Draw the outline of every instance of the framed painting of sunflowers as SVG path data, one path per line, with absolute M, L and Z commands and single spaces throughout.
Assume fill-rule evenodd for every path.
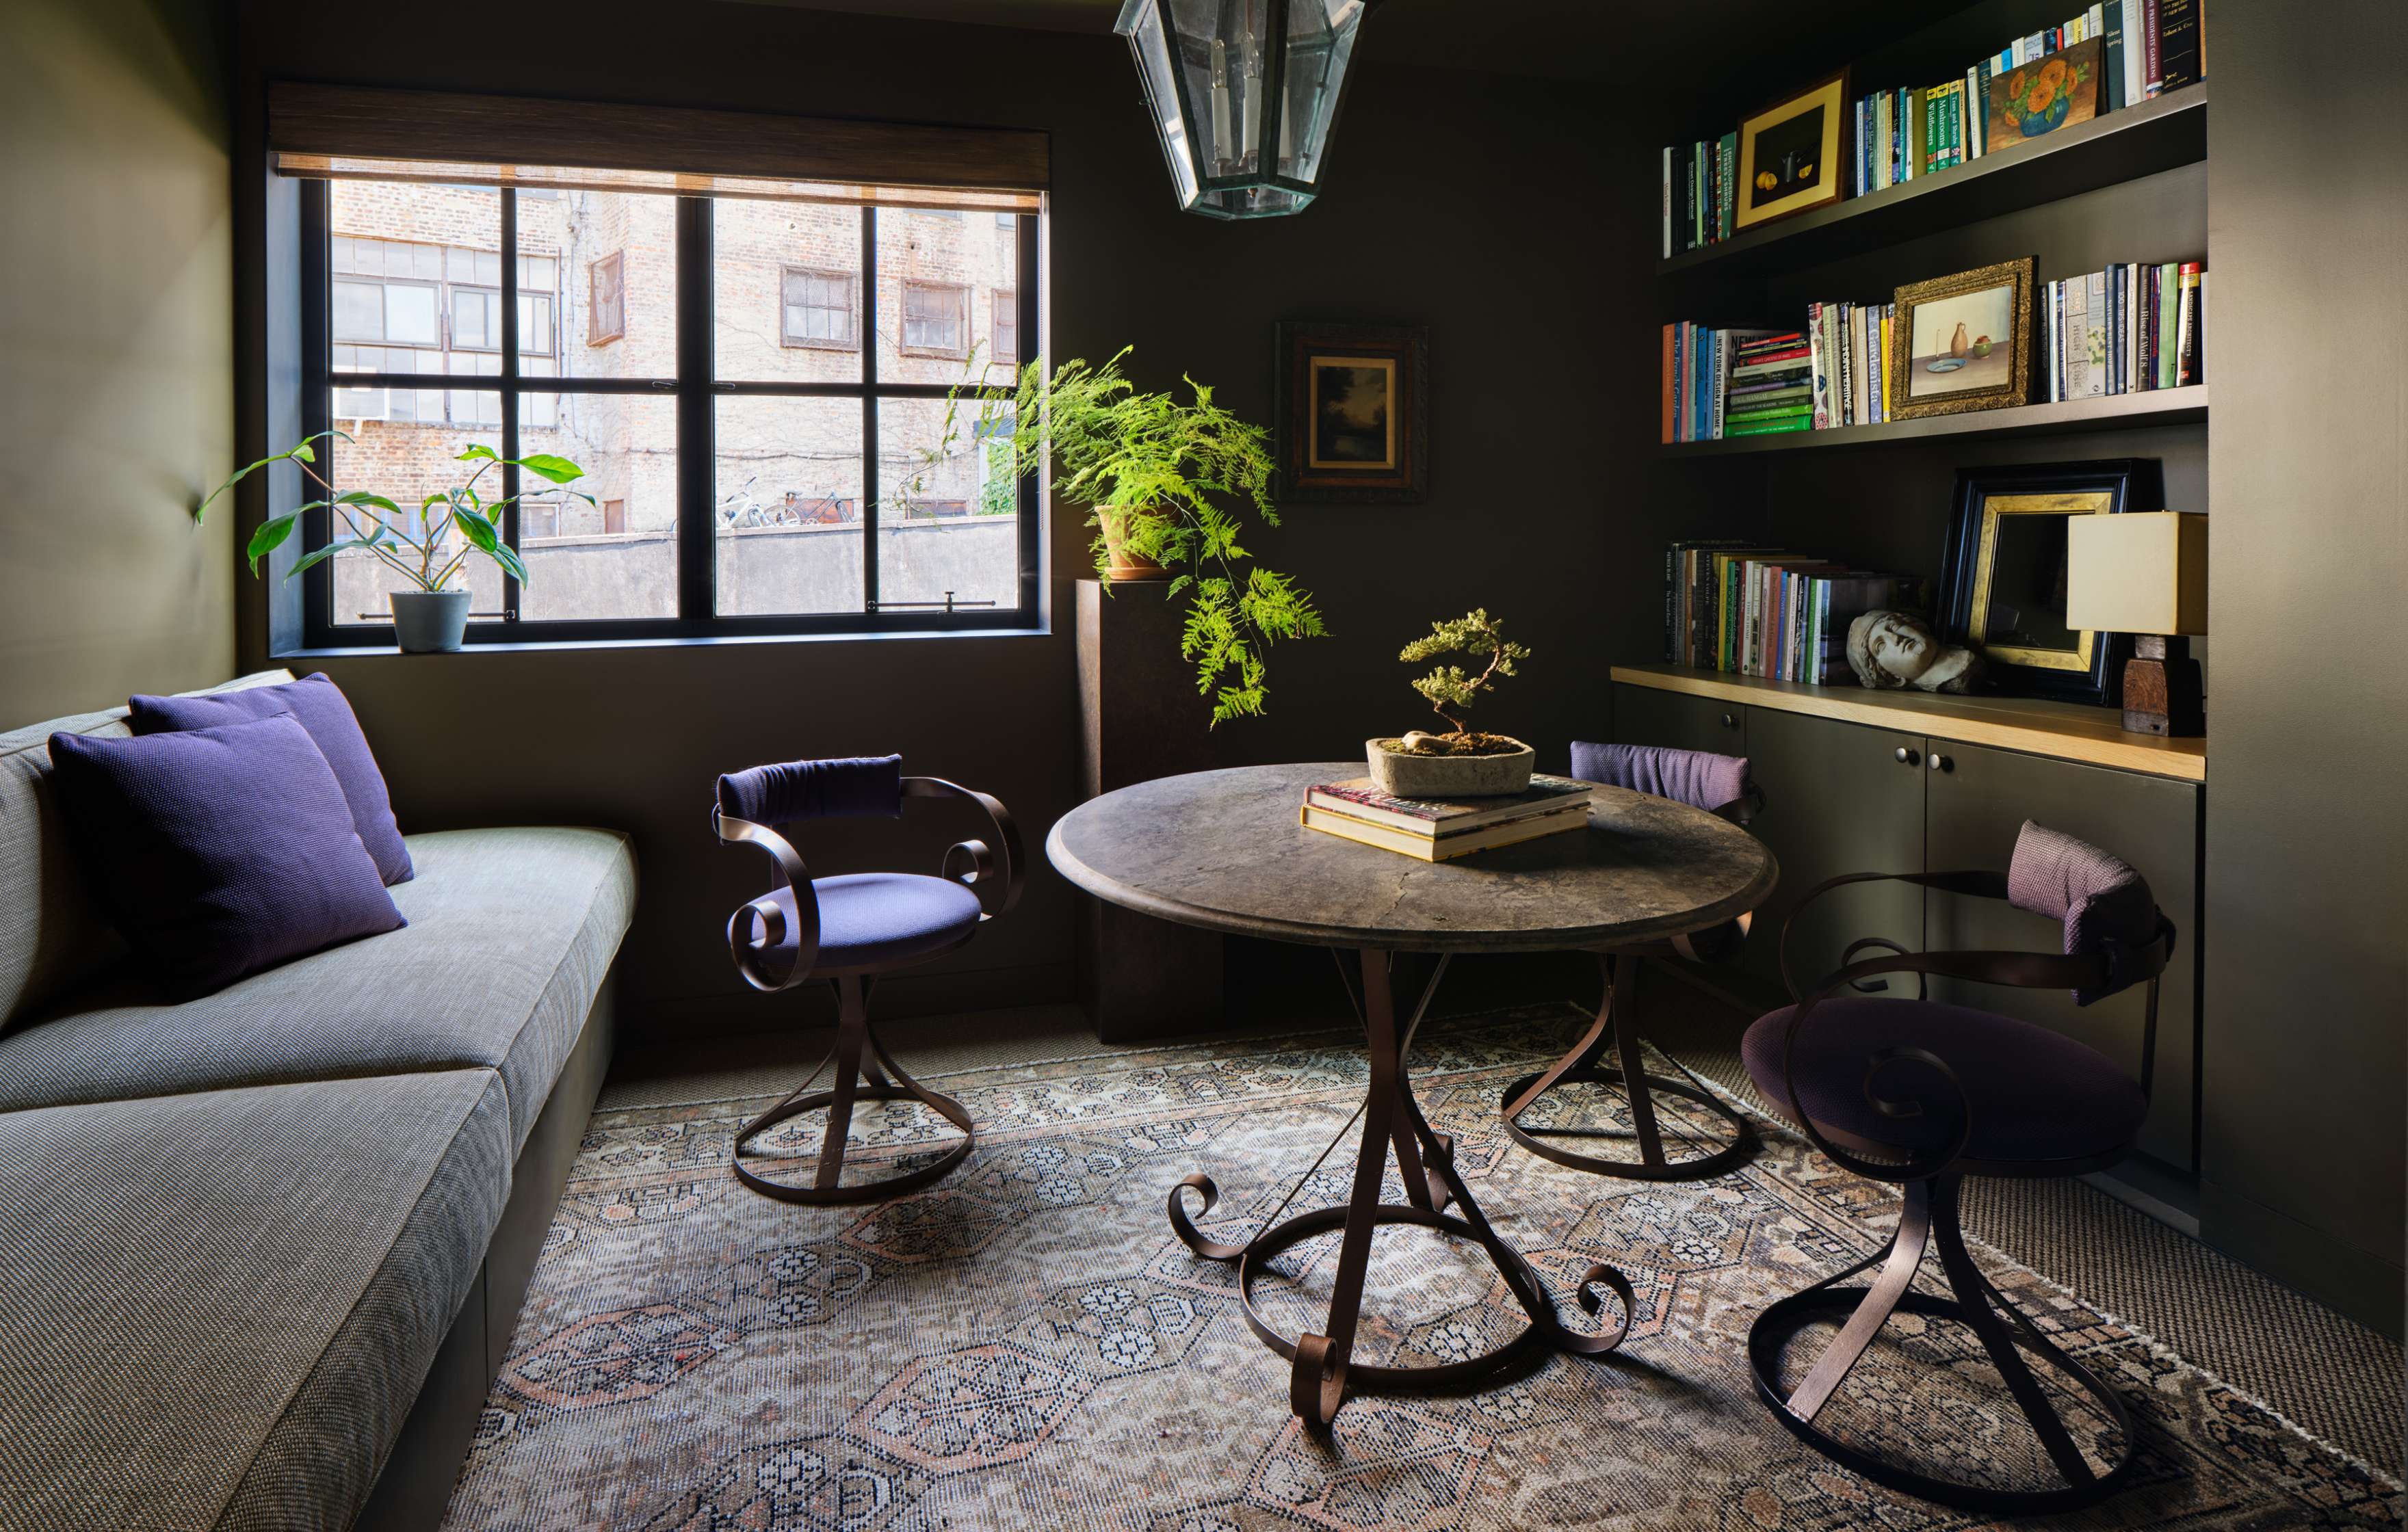
M 2100 107 L 2103 40 L 2093 38 L 1995 78 L 1988 90 L 1986 153 L 2093 120 Z
M 1751 116 L 1740 126 L 1735 227 L 1744 229 L 1837 202 L 1846 194 L 1842 131 L 1848 113 L 1848 75 L 1844 70 Z

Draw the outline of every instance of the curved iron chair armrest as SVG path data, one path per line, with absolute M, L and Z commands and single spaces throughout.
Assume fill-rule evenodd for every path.
M 802 858 L 790 842 L 768 826 L 725 815 L 714 805 L 711 815 L 714 831 L 723 844 L 752 844 L 770 858 L 775 883 L 770 894 L 740 907 L 730 918 L 727 930 L 731 958 L 745 981 L 754 988 L 774 994 L 807 981 L 816 965 L 820 944 L 819 909 L 810 879 Z M 787 916 L 775 895 L 781 889 L 791 891 L 797 922 L 796 960 L 782 976 L 767 971 L 761 964 L 762 955 L 784 943 Z
M 994 829 L 996 846 L 979 838 L 958 842 L 946 850 L 939 875 L 970 888 L 980 900 L 982 921 L 1007 913 L 1016 904 L 1025 881 L 1025 860 L 1015 821 L 1006 807 L 992 795 L 933 777 L 906 777 L 901 780 L 902 795 L 908 798 L 962 797 L 976 802 L 984 810 Z M 989 894 L 998 881 L 998 859 L 1001 892 L 999 898 Z
M 1834 876 L 1809 891 L 1784 918 L 1777 950 L 1777 966 L 1784 988 L 1795 1004 L 1804 1000 L 1790 962 L 1790 941 L 1799 918 L 1810 905 L 1824 895 L 1842 886 L 1869 881 L 1894 881 L 1971 895 L 2003 900 L 2008 896 L 2004 874 L 1975 870 L 1931 874 L 1863 872 Z M 1868 946 L 1877 946 L 1903 955 L 1907 950 L 1885 938 L 1864 938 L 1850 945 L 1842 955 L 1842 966 L 1854 963 L 1856 953 Z M 1918 975 L 1918 999 L 1926 998 L 1926 988 Z M 1863 993 L 1876 992 L 1886 985 L 1875 985 Z

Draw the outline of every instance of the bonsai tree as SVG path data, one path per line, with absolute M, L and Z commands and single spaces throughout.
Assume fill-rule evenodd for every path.
M 1211 389 L 1185 378 L 1192 400 L 1140 391 L 1120 371 L 1126 347 L 1099 366 L 1075 358 L 1048 374 L 1041 357 L 1026 365 L 1010 397 L 984 394 L 976 433 L 979 440 L 1001 440 L 1000 420 L 1010 418 L 1013 481 L 1054 465 L 1055 493 L 1088 508 L 1097 576 L 1110 592 L 1114 565 L 1155 565 L 1170 574 L 1166 599 L 1188 598 L 1181 653 L 1195 666 L 1198 693 L 1212 698 L 1211 724 L 1264 713 L 1267 702 L 1266 651 L 1277 640 L 1322 636 L 1327 631 L 1310 594 L 1286 576 L 1261 566 L 1242 544 L 1248 507 L 1268 527 L 1281 522 L 1268 490 L 1274 466 L 1266 432 L 1216 404 Z M 954 426 L 950 408 L 939 453 L 948 450 Z M 967 382 L 953 390 L 956 398 L 975 386 Z
M 402 508 L 391 499 L 364 490 L 337 491 L 316 467 L 315 441 L 327 437 L 353 438 L 347 433 L 333 429 L 307 437 L 288 450 L 255 462 L 232 475 L 193 510 L 194 521 L 200 523 L 211 503 L 256 470 L 280 462 L 293 462 L 323 494 L 290 513 L 266 520 L 252 536 L 246 551 L 251 571 L 257 576 L 261 558 L 287 541 L 303 515 L 323 508 L 339 519 L 343 534 L 295 562 L 287 580 L 336 553 L 365 549 L 423 593 L 445 591 L 473 551 L 484 553 L 523 585 L 530 578 L 518 553 L 499 535 L 503 511 L 523 494 L 486 500 L 476 492 L 483 474 L 498 465 L 508 465 L 563 487 L 584 476 L 581 467 L 564 457 L 541 452 L 509 461 L 485 445 L 470 445 L 455 460 L 479 464 L 462 484 L 428 494 L 418 508 L 419 535 L 411 535 Z M 592 504 L 592 496 L 572 490 L 567 492 Z M 443 510 L 430 517 L 427 513 L 439 504 Z M 460 534 L 456 550 L 451 533 Z
M 1502 637 L 1501 624 L 1479 608 L 1460 618 L 1433 623 L 1430 634 L 1406 645 L 1398 655 L 1401 662 L 1413 665 L 1439 655 L 1459 652 L 1486 659 L 1476 675 L 1455 664 L 1440 665 L 1411 683 L 1450 727 L 1442 736 L 1414 730 L 1402 737 L 1401 744 L 1412 752 L 1440 754 L 1486 754 L 1519 746 L 1507 737 L 1472 732 L 1461 716 L 1494 688 L 1497 679 L 1516 675 L 1516 662 L 1529 656 L 1528 648 Z

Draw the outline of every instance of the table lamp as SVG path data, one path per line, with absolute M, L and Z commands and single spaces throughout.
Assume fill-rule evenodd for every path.
M 2207 633 L 2207 516 L 2203 513 L 2164 512 L 2075 516 L 2069 519 L 2066 623 L 2071 629 L 2134 634 L 2136 650 L 2122 677 L 2123 723 L 2127 730 L 2168 737 L 2197 737 L 2204 734 L 2203 691 L 2200 665 L 2189 655 L 2186 636 Z

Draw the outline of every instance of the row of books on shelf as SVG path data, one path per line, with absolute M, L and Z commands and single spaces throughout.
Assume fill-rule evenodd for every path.
M 1299 811 L 1299 823 L 1307 828 L 1430 862 L 1450 861 L 1480 851 L 1585 828 L 1591 792 L 1587 782 L 1534 774 L 1526 789 L 1516 795 L 1442 801 L 1404 798 L 1382 793 L 1368 776 L 1309 787 Z
M 1848 102 L 1839 128 L 1845 172 L 1830 195 L 1861 195 L 1949 170 L 2006 148 L 2204 79 L 2203 0 L 2100 0 L 2067 21 L 2014 39 L 1938 85 L 1881 89 Z M 1767 186 L 1812 185 L 1819 179 L 1812 166 L 1786 165 L 1776 174 L 1752 165 L 1744 128 L 1662 150 L 1660 255 L 1666 257 L 1732 238 L 1740 230 L 1740 181 L 1754 177 Z
M 1684 539 L 1669 544 L 1666 554 L 1664 653 L 1668 663 L 1781 680 L 1823 684 L 1850 674 L 1846 657 L 1847 634 L 1854 618 L 1872 609 L 1918 609 L 1928 605 L 1928 591 L 1918 579 L 1849 567 L 1843 563 L 1791 551 L 1747 546 L 1744 539 Z
M 1889 358 L 1894 336 L 1895 304 L 1811 303 L 1803 330 L 1722 329 L 1683 322 L 1665 325 L 1660 397 L 1660 440 L 1670 443 L 1872 423 L 1890 419 Z
M 2201 262 L 2177 264 L 2123 264 L 2083 276 L 2051 281 L 2044 286 L 2042 369 L 2049 401 L 2069 400 L 2188 386 L 2205 381 L 2206 272 Z

